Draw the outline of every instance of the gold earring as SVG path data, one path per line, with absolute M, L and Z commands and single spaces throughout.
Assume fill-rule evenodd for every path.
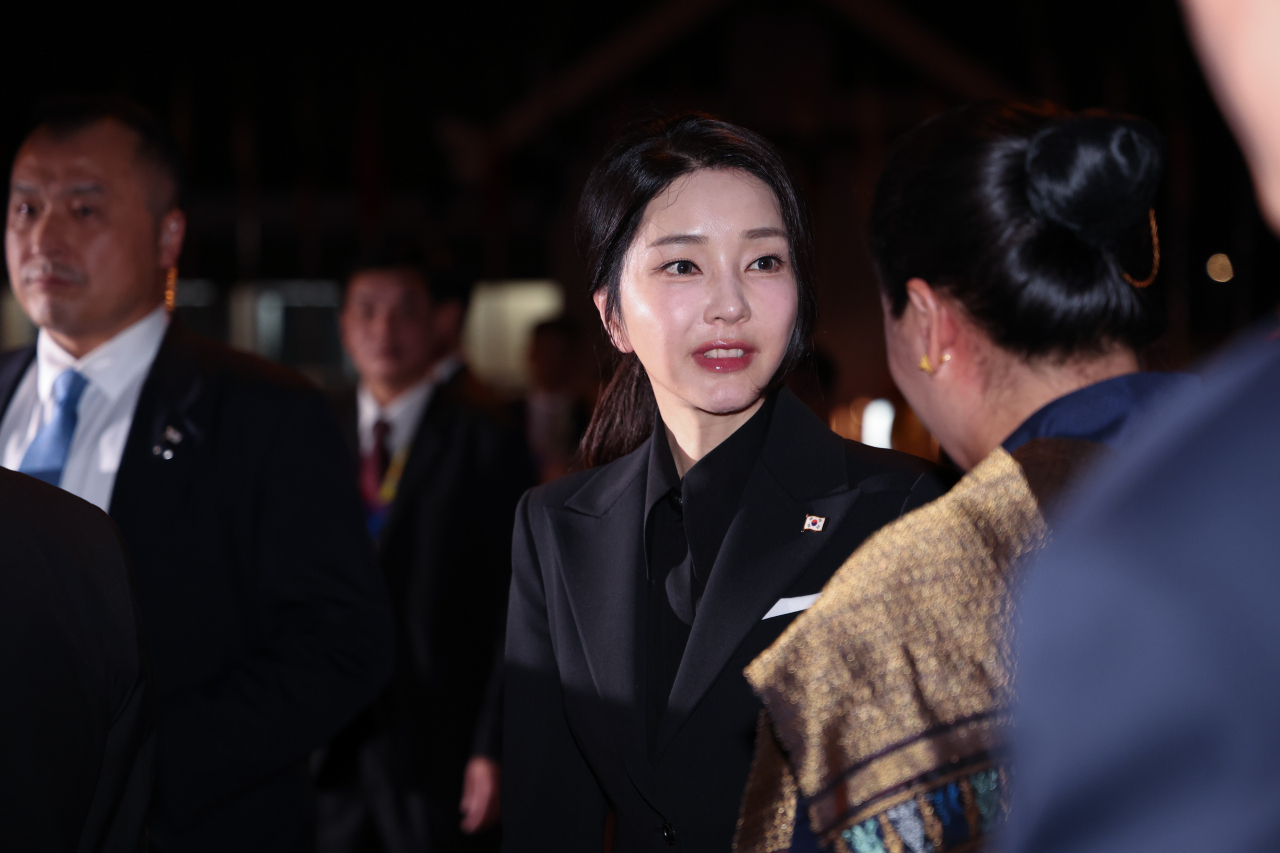
M 165 306 L 168 311 L 174 311 L 176 304 L 176 290 L 178 271 L 177 266 L 171 266 L 168 270 L 167 274 L 164 298 Z
M 922 354 L 918 367 L 922 371 L 929 375 L 933 375 L 934 370 L 927 354 Z
M 950 361 L 952 357 L 950 353 L 944 353 L 943 358 L 942 356 L 941 362 L 945 364 Z

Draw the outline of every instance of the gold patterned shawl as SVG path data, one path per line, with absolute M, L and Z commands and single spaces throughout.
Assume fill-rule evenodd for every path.
M 992 753 L 1000 745 L 1012 674 L 1006 634 L 1010 614 L 1009 587 L 1011 567 L 1046 541 L 1047 527 L 1028 476 L 1013 457 L 999 447 L 942 497 L 874 533 L 836 572 L 817 601 L 747 668 L 746 677 L 765 704 L 734 849 L 759 853 L 789 849 L 800 793 L 818 840 L 836 851 L 969 850 L 1002 813 L 1002 772 Z M 1058 486 L 1064 466 L 1050 463 L 1048 477 Z

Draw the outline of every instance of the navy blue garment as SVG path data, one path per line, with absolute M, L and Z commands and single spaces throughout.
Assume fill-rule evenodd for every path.
M 1032 439 L 1041 438 L 1071 438 L 1099 442 L 1114 449 L 1126 442 L 1144 421 L 1143 415 L 1162 400 L 1186 387 L 1197 384 L 1198 378 L 1188 374 L 1172 373 L 1138 372 L 1119 376 L 1084 387 L 1052 401 L 1027 418 L 1003 443 L 1004 449 L 1011 453 Z
M 1149 429 L 1077 493 L 1053 542 L 1029 571 L 1020 606 L 1018 707 L 1013 745 L 1017 781 L 1006 848 L 1019 853 L 1090 853 L 1212 850 L 1218 853 L 1275 849 L 1280 829 L 1280 616 L 1280 327 L 1266 330 L 1205 375 L 1203 388 L 1191 388 L 1155 412 Z

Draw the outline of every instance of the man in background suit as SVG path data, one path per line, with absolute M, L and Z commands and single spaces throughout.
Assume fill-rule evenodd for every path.
M 361 524 L 359 502 L 341 459 L 341 437 L 321 394 L 298 375 L 199 337 L 166 312 L 166 285 L 172 286 L 185 229 L 176 149 L 162 125 L 128 101 L 94 98 L 52 103 L 20 148 L 13 164 L 6 233 L 9 278 L 18 301 L 40 330 L 37 344 L 0 357 L 0 464 L 46 480 L 109 511 L 123 536 L 135 573 L 137 602 L 150 651 L 157 694 L 156 792 L 149 819 L 150 841 L 155 851 L 301 851 L 313 847 L 314 806 L 304 762 L 381 688 L 391 669 L 391 641 L 386 596 Z
M 1020 700 L 1014 743 L 1017 764 L 1008 848 L 1019 853 L 1083 853 L 1212 850 L 1216 853 L 1275 850 L 1280 832 L 1280 619 L 1280 497 L 1280 324 L 1274 314 L 1205 371 L 1203 388 L 1193 388 L 1159 412 L 1146 436 L 1081 493 L 1087 493 L 1028 576 L 1019 622 Z M 1274 0 L 1185 0 L 1188 22 L 1220 103 L 1249 160 L 1259 201 L 1274 231 L 1280 232 L 1280 9 Z
M 152 792 L 155 729 L 154 694 L 122 545 L 115 527 L 104 513 L 86 502 L 31 477 L 0 469 L 0 542 L 4 542 L 4 562 L 0 577 L 0 678 L 4 699 L 0 704 L 0 833 L 4 848 L 35 853 L 138 853 L 144 849 L 144 822 Z
M 343 403 L 348 437 L 359 462 L 359 479 L 371 533 L 375 538 L 397 618 L 397 670 L 388 687 L 370 710 L 332 744 L 320 775 L 322 852 L 496 850 L 495 822 L 499 813 L 500 656 L 515 506 L 524 490 L 535 483 L 532 465 L 521 439 L 503 420 L 501 407 L 468 371 L 457 352 L 471 282 L 456 275 L 430 275 L 412 253 L 383 255 L 357 268 L 349 280 L 341 317 L 343 343 L 361 377 L 357 392 Z

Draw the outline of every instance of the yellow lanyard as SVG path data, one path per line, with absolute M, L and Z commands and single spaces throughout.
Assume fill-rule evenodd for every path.
M 390 461 L 379 490 L 379 496 L 384 505 L 390 505 L 394 500 L 404 469 L 408 454 L 408 449 L 406 446 L 396 453 Z

